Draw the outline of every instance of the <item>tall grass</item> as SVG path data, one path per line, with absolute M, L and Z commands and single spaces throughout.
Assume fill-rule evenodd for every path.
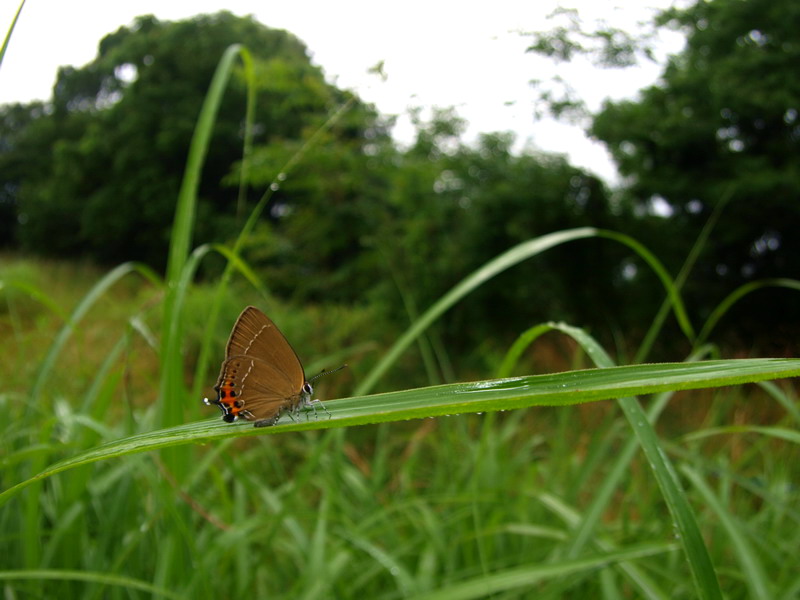
M 263 293 L 266 286 L 232 248 L 191 247 L 196 186 L 218 96 L 240 48 L 232 48 L 222 61 L 195 137 L 178 206 L 166 281 L 139 265 L 125 264 L 88 283 L 82 297 L 68 300 L 36 280 L 44 264 L 10 274 L 21 263 L 5 258 L 0 281 L 5 303 L 0 313 L 4 353 L 0 432 L 0 577 L 6 597 L 165 598 L 287 597 L 294 598 L 456 598 L 513 597 L 790 598 L 800 590 L 800 575 L 794 567 L 799 519 L 797 401 L 791 386 L 721 387 L 800 375 L 799 360 L 696 361 L 708 352 L 686 318 L 678 285 L 639 243 L 616 233 L 589 229 L 558 232 L 513 248 L 470 275 L 413 322 L 368 372 L 355 365 L 359 396 L 328 403 L 333 418 L 284 423 L 262 430 L 196 417 L 211 355 L 221 353 L 223 334 L 236 309 L 229 295 L 236 271 L 243 274 L 273 316 L 287 310 Z M 496 274 L 551 247 L 589 236 L 625 244 L 645 258 L 662 280 L 668 305 L 697 349 L 685 364 L 614 367 L 604 350 L 584 332 L 563 324 L 546 324 L 523 335 L 503 364 L 503 377 L 514 372 L 516 358 L 545 331 L 570 337 L 597 369 L 534 377 L 515 377 L 364 396 L 442 313 Z M 229 271 L 210 291 L 192 283 L 197 264 L 215 250 L 229 259 Z M 666 429 L 658 420 L 689 403 L 698 416 Z M 765 425 L 758 420 L 764 406 L 776 416 Z M 186 362 L 187 336 L 199 360 Z M 198 375 L 189 392 L 186 376 L 197 364 Z M 355 309 L 344 323 L 367 323 Z M 95 336 L 96 321 L 116 323 Z M 256 205 L 241 240 L 264 206 Z M 652 395 L 645 410 L 634 396 Z

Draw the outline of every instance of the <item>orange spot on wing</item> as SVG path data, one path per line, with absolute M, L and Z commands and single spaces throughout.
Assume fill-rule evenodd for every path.
M 238 416 L 242 409 L 237 400 L 239 394 L 236 390 L 235 386 L 231 380 L 227 380 L 219 387 L 218 394 L 218 401 L 225 406 L 230 413 L 234 416 Z

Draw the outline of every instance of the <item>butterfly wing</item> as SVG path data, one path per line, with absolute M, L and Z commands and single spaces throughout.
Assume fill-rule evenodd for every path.
M 219 378 L 216 387 L 218 397 L 215 403 L 222 409 L 224 421 L 233 421 L 236 417 L 254 421 L 258 424 L 269 425 L 276 421 L 284 409 L 294 410 L 302 399 L 302 385 L 295 388 L 295 383 L 288 374 L 281 371 L 269 363 L 258 358 L 244 355 L 234 356 L 223 362 Z
M 300 360 L 292 347 L 274 323 L 258 309 L 249 305 L 240 315 L 234 326 L 226 348 L 226 360 L 236 356 L 252 356 L 273 366 L 274 370 L 286 375 L 292 383 L 295 393 L 299 393 L 305 381 L 304 371 Z

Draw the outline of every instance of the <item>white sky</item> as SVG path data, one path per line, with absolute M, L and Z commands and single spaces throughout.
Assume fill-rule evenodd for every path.
M 239 16 L 250 14 L 269 27 L 286 29 L 305 42 L 314 60 L 337 86 L 355 90 L 364 100 L 374 103 L 383 114 L 404 114 L 410 106 L 455 106 L 459 115 L 469 122 L 466 140 L 472 140 L 480 132 L 513 130 L 520 146 L 567 154 L 573 164 L 589 169 L 612 183 L 617 179 L 615 169 L 603 147 L 588 140 L 579 128 L 544 120 L 533 120 L 535 94 L 530 79 L 548 79 L 558 72 L 594 110 L 607 98 L 633 97 L 637 90 L 656 81 L 662 66 L 653 64 L 621 70 L 599 70 L 585 64 L 553 65 L 524 51 L 530 39 L 516 33 L 520 31 L 547 30 L 553 25 L 544 18 L 558 5 L 577 8 L 587 24 L 602 17 L 609 25 L 628 30 L 651 18 L 655 9 L 671 6 L 672 0 L 493 0 L 487 3 L 450 0 L 407 0 L 403 2 L 292 0 L 272 2 L 261 0 L 134 0 L 27 0 L 0 69 L 0 103 L 49 99 L 59 65 L 81 66 L 94 59 L 100 38 L 146 13 L 163 20 L 175 20 L 225 9 Z M 4 36 L 18 6 L 18 0 L 0 0 L 0 36 Z M 412 132 L 407 120 L 401 119 L 393 134 L 399 141 L 410 141 Z M 677 52 L 683 45 L 679 35 L 663 37 L 663 52 Z M 366 71 L 383 59 L 388 80 L 384 83 Z

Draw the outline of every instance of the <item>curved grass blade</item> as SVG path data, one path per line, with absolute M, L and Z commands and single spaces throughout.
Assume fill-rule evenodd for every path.
M 466 277 L 430 307 L 395 343 L 355 390 L 356 395 L 369 393 L 380 378 L 413 342 L 438 318 L 464 297 L 490 279 L 516 264 L 563 243 L 591 237 L 601 237 L 621 243 L 629 247 L 645 260 L 662 282 L 671 301 L 675 315 L 682 329 L 689 339 L 693 340 L 695 336 L 678 291 L 665 269 L 655 256 L 641 244 L 629 236 L 611 231 L 587 227 L 556 232 L 523 242 L 502 253 Z
M 497 377 L 508 377 L 524 351 L 540 336 L 550 331 L 560 331 L 568 335 L 580 344 L 583 349 L 596 365 L 601 368 L 606 368 L 614 366 L 613 361 L 600 344 L 583 330 L 563 323 L 550 322 L 532 327 L 519 336 L 507 353 L 498 370 Z
M 732 197 L 737 185 L 729 186 L 716 204 L 712 213 L 706 221 L 700 233 L 695 241 L 674 281 L 675 290 L 681 290 L 702 251 L 706 246 L 710 236 L 725 208 Z M 644 362 L 649 354 L 666 319 L 672 308 L 672 299 L 668 294 L 662 303 L 640 345 L 633 362 L 638 363 Z M 701 341 L 695 340 L 695 347 L 702 345 Z
M 709 428 L 683 436 L 687 441 L 701 439 L 717 435 L 732 434 L 741 434 L 754 433 L 800 445 L 800 432 L 795 430 L 778 427 L 747 425 L 734 425 Z
M 680 534 L 683 547 L 693 575 L 698 593 L 700 598 L 721 598 L 721 592 L 714 568 L 698 526 L 694 513 L 672 465 L 661 447 L 661 443 L 650 422 L 650 416 L 645 413 L 636 398 L 631 396 L 617 399 L 619 404 L 633 429 L 654 474 Z M 567 556 L 574 557 L 585 544 L 612 492 L 611 487 L 603 486 L 600 492 L 600 500 L 591 504 L 586 522 L 582 523 L 576 535 L 567 546 Z M 613 363 L 601 346 L 582 330 L 564 325 L 554 325 L 551 327 L 560 329 L 577 340 L 595 362 L 602 367 L 608 367 Z M 635 447 L 629 443 L 614 466 L 611 479 L 618 479 L 622 469 L 634 455 Z M 661 398 L 654 409 L 660 411 L 667 399 Z
M 682 301 L 678 288 L 660 261 L 644 246 L 632 237 L 609 230 L 599 230 L 598 236 L 617 241 L 631 248 L 646 262 L 661 281 L 666 291 L 674 313 L 680 327 L 687 339 L 693 342 L 695 338 L 695 334 Z M 642 344 L 642 348 L 648 348 L 647 340 Z
M 0 65 L 2 65 L 3 60 L 14 29 L 25 3 L 25 0 L 22 0 L 9 27 L 9 29 L 0 48 Z
M 518 244 L 487 263 L 466 277 L 422 314 L 389 350 L 355 390 L 356 395 L 368 394 L 380 378 L 429 325 L 460 300 L 490 279 L 509 268 L 529 258 L 565 242 L 597 236 L 597 229 L 587 227 L 552 233 Z
M 768 287 L 777 287 L 800 291 L 800 281 L 794 279 L 784 278 L 776 278 L 750 282 L 739 287 L 730 294 L 711 312 L 699 334 L 696 341 L 697 344 L 703 343 L 708 337 L 713 329 L 719 321 L 728 311 L 737 302 L 745 296 L 760 289 Z
M 795 424 L 800 426 L 800 406 L 798 406 L 797 398 L 789 394 L 772 382 L 762 382 L 758 385 L 770 396 L 784 408 L 788 414 L 794 420 Z
M 36 286 L 25 282 L 10 280 L 0 280 L 0 291 L 5 287 L 14 288 L 24 293 L 30 298 L 45 306 L 62 320 L 67 320 L 67 314 L 59 304 L 48 295 Z

